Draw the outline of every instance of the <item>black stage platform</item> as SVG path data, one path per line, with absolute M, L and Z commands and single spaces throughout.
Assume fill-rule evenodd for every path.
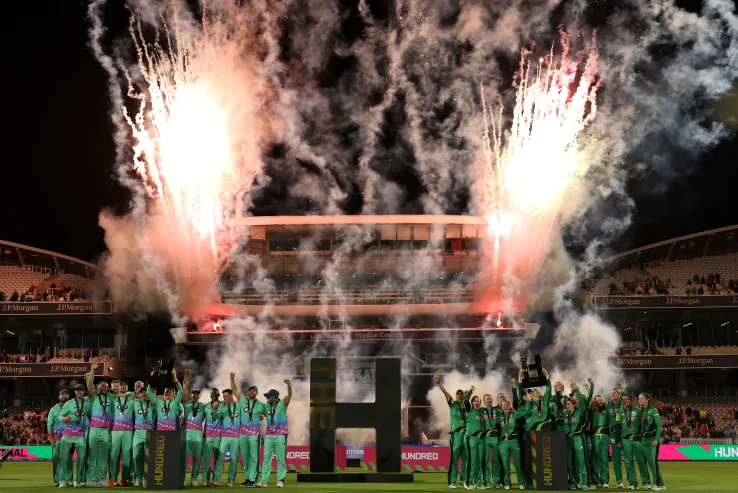
M 411 473 L 297 473 L 297 482 L 316 483 L 409 483 L 414 481 L 414 475 Z

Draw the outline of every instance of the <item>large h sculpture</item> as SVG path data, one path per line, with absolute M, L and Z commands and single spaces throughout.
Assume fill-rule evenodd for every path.
M 300 474 L 297 481 L 322 482 L 413 482 L 413 474 L 401 473 L 401 362 L 399 358 L 377 358 L 375 366 L 375 403 L 336 403 L 336 358 L 312 358 L 310 364 L 310 474 Z M 374 428 L 376 433 L 377 461 L 377 473 L 335 473 L 336 430 L 340 428 Z

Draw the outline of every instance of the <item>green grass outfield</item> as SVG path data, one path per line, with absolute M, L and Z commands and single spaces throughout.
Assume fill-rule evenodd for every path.
M 660 466 L 666 483 L 667 491 L 701 492 L 736 491 L 736 482 L 738 478 L 738 462 L 661 462 Z M 336 492 L 370 491 L 393 492 L 420 492 L 448 490 L 445 473 L 415 473 L 415 482 L 407 484 L 389 484 L 385 485 L 369 484 L 324 484 L 296 483 L 296 474 L 291 473 L 287 475 L 285 487 L 280 490 L 276 490 L 274 474 L 268 486 L 270 490 L 290 492 L 302 491 L 331 493 Z M 0 472 L 0 493 L 31 492 L 37 493 L 60 491 L 53 486 L 51 462 L 18 462 L 6 462 Z M 237 484 L 243 481 L 242 473 L 238 471 Z M 611 490 L 615 484 L 614 477 L 611 471 Z M 134 488 L 118 488 L 129 492 Z M 458 485 L 456 490 L 467 491 Z M 512 490 L 517 488 L 514 480 Z

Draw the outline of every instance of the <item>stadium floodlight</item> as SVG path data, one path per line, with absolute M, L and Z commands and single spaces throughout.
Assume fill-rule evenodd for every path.
M 721 323 L 721 327 L 729 324 L 731 322 L 726 322 L 722 324 Z
M 685 328 L 693 324 L 691 323 L 692 322 L 688 323 L 684 325 L 683 324 L 683 328 Z
M 15 333 L 9 330 L 7 330 L 5 331 L 12 335 L 15 335 Z

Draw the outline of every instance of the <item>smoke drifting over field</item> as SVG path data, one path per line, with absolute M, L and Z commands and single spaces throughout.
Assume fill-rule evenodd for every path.
M 706 123 L 705 104 L 728 92 L 738 76 L 738 17 L 730 0 L 705 0 L 698 11 L 686 11 L 673 0 L 564 1 L 552 0 L 487 2 L 459 1 L 355 2 L 348 7 L 337 1 L 211 2 L 193 13 L 184 2 L 132 1 L 133 34 L 106 32 L 105 18 L 115 7 L 99 0 L 90 4 L 92 50 L 110 77 L 111 117 L 116 129 L 118 178 L 134 192 L 130 215 L 122 218 L 103 213 L 100 218 L 110 252 L 104 264 L 114 299 L 141 312 L 164 308 L 181 324 L 206 304 L 229 257 L 237 272 L 251 267 L 254 259 L 238 253 L 240 234 L 232 219 L 247 214 L 473 214 L 488 218 L 491 234 L 484 254 L 500 261 L 500 272 L 477 280 L 481 293 L 554 311 L 560 325 L 547 355 L 561 381 L 593 375 L 598 384 L 611 387 L 619 377 L 599 356 L 618 347 L 617 332 L 592 314 L 579 315 L 566 301 L 612 240 L 628 227 L 633 207 L 625 189 L 629 178 L 655 172 L 667 179 L 686 172 L 696 156 L 726 135 L 722 126 Z M 581 126 L 559 153 L 567 160 L 565 177 L 544 214 L 508 222 L 507 209 L 526 211 L 525 200 L 537 201 L 551 184 L 542 150 L 523 161 L 538 166 L 523 174 L 515 194 L 489 201 L 480 190 L 499 179 L 502 160 L 486 140 L 493 116 L 502 142 L 512 142 L 521 51 L 534 79 L 536 71 L 559 67 L 559 95 L 597 87 L 573 119 Z M 295 365 L 267 354 L 258 341 L 237 356 L 229 352 L 213 359 L 211 382 L 224 385 L 229 371 L 249 368 L 248 378 L 278 389 Z M 330 291 L 344 289 L 329 273 L 360 261 L 353 256 L 370 240 L 365 230 L 351 229 L 323 273 Z M 528 241 L 525 268 L 507 268 L 514 250 L 497 246 L 495 234 L 504 245 L 507 226 L 518 229 L 516 241 Z M 492 373 L 476 386 L 494 392 L 507 386 L 501 373 Z M 290 420 L 297 420 L 296 406 L 308 405 L 306 390 L 296 385 Z M 256 320 L 231 320 L 229 324 L 256 324 L 275 329 L 286 324 L 267 317 Z M 489 371 L 502 356 L 494 340 L 486 342 Z M 417 272 L 440 270 L 437 260 L 413 258 Z M 570 258 L 562 235 L 586 252 L 581 258 Z M 410 288 L 424 283 L 420 276 L 403 276 Z M 466 387 L 459 376 L 450 378 L 446 388 Z M 389 324 L 400 328 L 405 320 L 400 311 Z M 267 289 L 258 269 L 254 289 Z M 594 59 L 594 70 L 585 81 L 586 61 Z M 564 95 L 563 112 L 572 110 L 571 98 Z M 568 43 L 570 64 L 561 62 Z M 495 178 L 485 177 L 484 163 Z

